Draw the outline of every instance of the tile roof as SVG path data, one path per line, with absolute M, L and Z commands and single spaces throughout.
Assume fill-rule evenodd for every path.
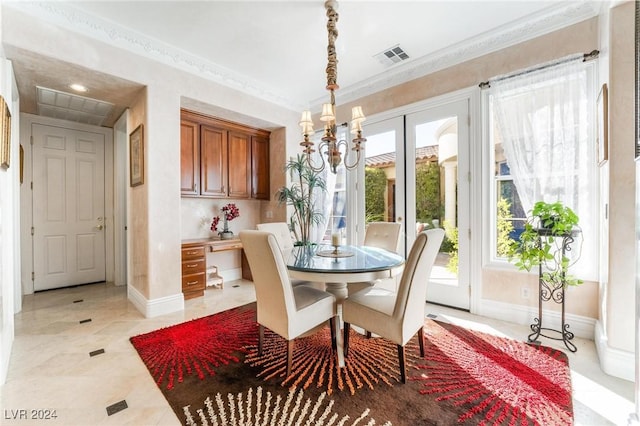
M 371 167 L 380 167 L 389 166 L 395 164 L 396 160 L 396 152 L 391 152 L 365 158 L 365 165 Z M 416 161 L 432 159 L 437 159 L 438 153 L 438 145 L 432 145 L 430 146 L 421 147 L 416 149 Z

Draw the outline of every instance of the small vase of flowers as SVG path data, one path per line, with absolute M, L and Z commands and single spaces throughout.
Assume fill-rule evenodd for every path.
M 221 208 L 222 214 L 223 228 L 218 234 L 222 240 L 231 239 L 234 237 L 233 232 L 229 230 L 227 223 L 240 216 L 239 210 L 234 203 L 229 203 Z M 215 216 L 212 221 L 211 227 L 211 231 L 215 233 L 217 231 L 221 218 L 220 216 Z

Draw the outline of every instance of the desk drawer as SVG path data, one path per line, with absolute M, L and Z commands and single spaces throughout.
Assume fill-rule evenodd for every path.
M 206 274 L 195 274 L 193 275 L 187 275 L 182 277 L 182 287 L 183 291 L 190 291 L 203 290 L 206 285 Z
M 206 269 L 206 259 L 196 259 L 194 260 L 187 260 L 182 262 L 182 276 L 191 274 L 204 273 Z
M 182 277 L 182 291 L 184 295 L 184 300 L 190 299 L 196 297 L 203 296 L 206 285 L 206 274 L 202 273 L 200 274 L 187 275 Z
M 183 261 L 187 260 L 203 258 L 205 257 L 205 249 L 202 245 L 201 247 L 182 248 L 182 259 Z

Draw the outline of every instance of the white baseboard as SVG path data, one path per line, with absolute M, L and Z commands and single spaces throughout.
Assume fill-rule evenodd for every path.
M 477 313 L 482 316 L 516 323 L 524 325 L 529 325 L 533 323 L 534 319 L 538 317 L 538 309 L 531 307 L 494 301 L 492 300 L 482 299 Z M 571 314 L 565 314 L 565 321 L 569 326 L 569 330 L 577 337 L 593 340 L 596 320 L 592 318 Z M 544 328 L 561 329 L 561 313 L 543 309 Z
M 609 347 L 607 338 L 601 322 L 597 320 L 595 329 L 594 340 L 602 370 L 607 374 L 627 380 L 631 381 L 635 381 L 635 354 L 632 352 L 624 351 Z
M 147 300 L 137 289 L 129 285 L 127 289 L 128 298 L 141 313 L 147 318 L 151 318 L 166 314 L 184 310 L 184 298 L 182 293 L 151 300 Z

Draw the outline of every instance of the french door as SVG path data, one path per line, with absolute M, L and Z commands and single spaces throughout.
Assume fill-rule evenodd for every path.
M 470 191 L 469 179 L 470 163 L 469 103 L 466 98 L 458 101 L 445 103 L 367 125 L 365 130 L 367 139 L 366 148 L 366 166 L 361 178 L 364 188 L 361 193 L 363 209 L 361 223 L 377 220 L 401 222 L 403 229 L 404 243 L 402 254 L 406 255 L 420 230 L 438 227 L 446 229 L 446 236 L 429 279 L 427 301 L 469 310 L 470 258 L 469 229 Z

